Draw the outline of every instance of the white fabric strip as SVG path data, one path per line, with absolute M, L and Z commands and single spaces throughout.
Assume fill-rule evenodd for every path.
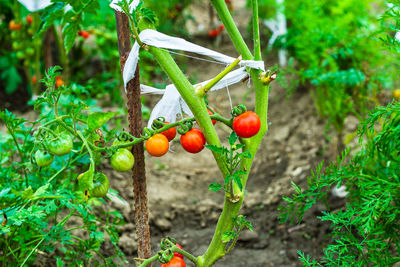
M 140 40 L 145 44 L 156 47 L 161 48 L 185 51 L 194 53 L 210 57 L 218 61 L 226 64 L 230 64 L 236 60 L 235 58 L 220 53 L 189 42 L 181 38 L 173 37 L 167 35 L 151 29 L 143 30 L 139 35 Z M 136 69 L 139 56 L 139 46 L 136 41 L 130 53 L 125 65 L 123 75 L 125 89 L 127 84 L 130 80 L 134 78 L 134 74 Z M 258 69 L 265 70 L 264 63 L 263 61 L 244 60 L 239 63 L 240 66 L 243 66 Z
M 35 12 L 44 9 L 48 6 L 52 5 L 53 3 L 50 1 L 52 0 L 18 0 L 21 4 L 25 6 L 30 12 Z M 72 6 L 68 4 L 67 6 L 66 4 L 64 11 L 67 12 L 72 9 Z
M 109 6 L 115 10 L 121 12 L 122 12 L 122 10 L 120 6 L 116 5 L 116 4 L 120 2 L 120 0 L 113 0 Z M 133 0 L 131 4 L 129 6 L 131 14 L 135 8 L 136 10 L 137 5 L 139 4 L 139 0 Z
M 156 105 L 152 111 L 149 119 L 148 126 L 150 129 L 153 120 L 159 117 L 164 117 L 167 121 L 172 123 L 176 121 L 176 116 L 183 112 L 189 116 L 193 116 L 193 115 L 189 108 L 182 98 L 175 86 L 171 84 L 166 87 L 166 90 L 159 89 L 144 85 L 141 85 L 141 94 L 163 94 L 163 96 L 159 102 Z M 214 86 L 211 90 L 212 91 L 218 90 L 239 82 L 246 78 L 248 74 L 245 67 L 242 67 L 229 73 Z M 211 79 L 200 83 L 193 86 L 201 86 L 205 86 Z

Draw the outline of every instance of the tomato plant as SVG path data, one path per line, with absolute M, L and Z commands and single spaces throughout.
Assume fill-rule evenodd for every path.
M 188 152 L 193 153 L 197 153 L 203 150 L 206 142 L 204 135 L 199 129 L 195 128 L 194 128 L 189 131 L 183 135 L 181 136 L 180 141 L 183 148 Z

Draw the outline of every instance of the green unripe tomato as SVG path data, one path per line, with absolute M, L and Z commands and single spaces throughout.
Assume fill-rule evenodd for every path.
M 94 180 L 93 187 L 89 192 L 89 196 L 94 197 L 102 197 L 106 196 L 107 193 L 109 188 L 109 181 L 106 175 L 102 173 L 96 173 L 94 176 Z
M 44 167 L 48 166 L 53 162 L 54 158 L 54 156 L 46 151 L 37 150 L 35 154 L 35 158 L 36 162 L 39 167 Z
M 11 38 L 13 39 L 17 39 L 18 35 L 18 32 L 16 31 L 12 31 L 11 34 Z
M 33 48 L 29 47 L 25 50 L 25 53 L 29 56 L 33 56 L 35 52 L 35 50 Z
M 25 53 L 21 51 L 19 51 L 16 53 L 16 57 L 21 60 L 25 58 Z
M 48 147 L 49 151 L 53 154 L 58 156 L 62 156 L 70 153 L 72 149 L 73 145 L 73 141 L 71 136 L 69 134 L 65 133 L 61 133 L 59 137 L 56 138 L 56 139 L 49 142 Z
M 13 50 L 17 50 L 21 49 L 22 45 L 20 42 L 14 41 L 12 44 L 12 46 Z
M 32 36 L 33 34 L 34 36 L 34 30 L 30 28 L 27 30 L 27 33 Z
M 114 154 L 111 158 L 110 161 L 112 168 L 117 171 L 122 172 L 126 172 L 132 169 L 132 168 L 134 164 L 134 157 L 131 152 L 124 148 L 120 148 Z
M 119 140 L 117 139 L 113 141 L 113 145 L 119 145 L 129 143 L 131 142 L 127 140 L 125 141 Z M 133 146 L 129 146 L 127 147 L 123 147 L 129 151 L 131 151 Z

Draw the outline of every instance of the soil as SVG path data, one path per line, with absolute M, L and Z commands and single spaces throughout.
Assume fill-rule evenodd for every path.
M 305 186 L 307 177 L 312 169 L 323 160 L 330 160 L 336 157 L 336 141 L 327 142 L 324 134 L 325 124 L 318 118 L 309 91 L 297 92 L 290 98 L 286 98 L 285 90 L 276 82 L 271 85 L 269 105 L 269 129 L 256 156 L 249 178 L 242 212 L 254 226 L 254 232 L 246 231 L 242 233 L 236 247 L 223 259 L 216 263 L 217 267 L 228 266 L 238 267 L 245 266 L 299 266 L 297 251 L 300 250 L 314 257 L 320 257 L 329 232 L 329 224 L 322 222 L 317 219 L 324 207 L 318 205 L 311 210 L 299 225 L 280 224 L 278 218 L 278 207 L 283 203 L 281 197 L 292 193 L 291 182 Z M 146 153 L 146 174 L 148 182 L 148 193 L 153 253 L 158 251 L 160 238 L 168 236 L 174 237 L 187 250 L 195 255 L 201 255 L 206 249 L 212 237 L 223 203 L 223 194 L 208 191 L 208 185 L 223 180 L 220 174 L 210 151 L 206 149 L 199 154 L 190 154 L 184 151 L 176 138 L 171 145 L 171 152 L 160 158 L 154 158 Z M 106 166 L 105 172 L 110 179 L 111 187 L 119 191 L 121 195 L 130 205 L 111 201 L 110 205 L 123 213 L 127 224 L 120 227 L 120 245 L 132 267 L 137 253 L 137 247 L 134 222 L 133 195 L 131 173 L 123 174 L 113 171 L 110 166 Z M 186 73 L 191 77 L 197 77 L 197 82 L 211 78 L 221 71 L 224 66 L 188 58 Z M 243 102 L 249 110 L 253 110 L 254 95 L 247 82 L 229 88 L 233 106 Z M 209 104 L 218 112 L 228 116 L 231 108 L 226 89 L 210 93 Z M 236 58 L 236 53 L 225 32 L 219 41 L 219 47 L 203 37 L 192 41 Z M 356 118 L 349 118 L 346 122 L 345 134 L 356 131 L 357 123 Z M 215 126 L 222 140 L 226 140 L 230 130 L 218 122 Z M 236 16 L 244 21 L 238 25 L 243 25 L 242 33 L 246 31 L 248 15 L 246 10 Z M 343 200 L 331 196 L 330 206 L 337 209 L 343 205 Z M 149 96 L 149 103 L 150 108 L 158 101 L 159 96 Z M 275 65 L 275 59 L 265 61 L 267 67 Z M 187 266 L 193 266 L 190 262 L 186 260 Z M 271 53 L 267 58 L 274 57 Z

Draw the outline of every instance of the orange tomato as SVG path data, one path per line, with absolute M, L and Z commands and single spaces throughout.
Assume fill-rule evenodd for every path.
M 9 25 L 9 29 L 13 31 L 16 31 L 21 29 L 22 25 L 21 23 L 17 23 L 13 20 L 11 21 L 10 21 Z
M 38 77 L 34 76 L 32 78 L 32 83 L 35 84 L 37 83 L 37 78 Z
M 59 76 L 57 76 L 56 79 L 56 83 L 55 84 L 57 88 L 60 86 L 66 85 L 65 84 L 61 77 Z
M 148 139 L 145 144 L 146 149 L 149 154 L 156 157 L 160 157 L 167 153 L 169 148 L 169 143 L 167 137 L 162 134 L 155 134 L 155 135 Z

